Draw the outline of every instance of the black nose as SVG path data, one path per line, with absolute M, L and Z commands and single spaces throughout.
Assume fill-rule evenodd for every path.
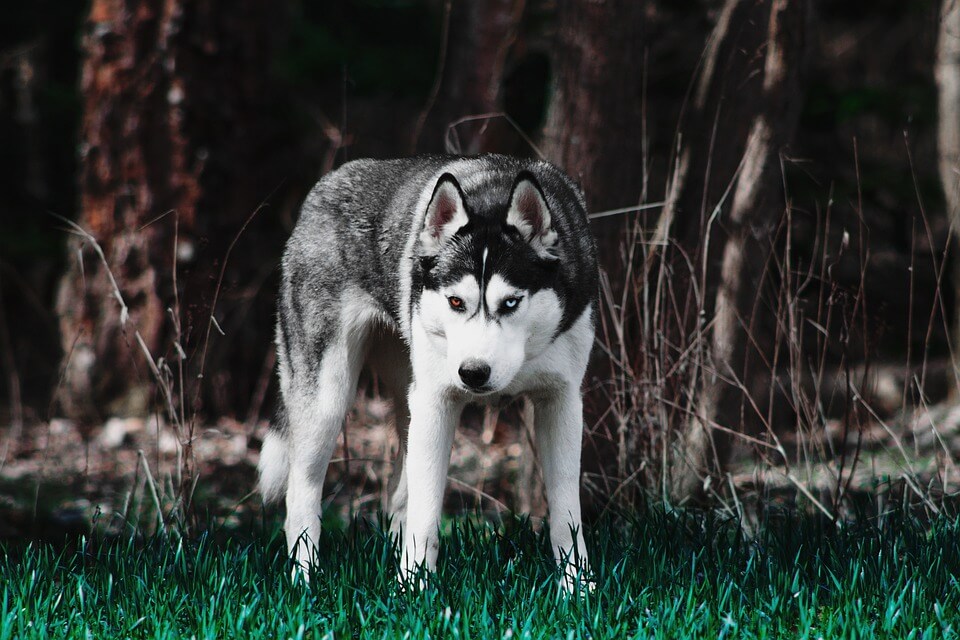
M 489 379 L 491 368 L 485 363 L 478 360 L 466 360 L 459 368 L 459 374 L 464 383 L 472 389 L 477 390 L 485 386 Z

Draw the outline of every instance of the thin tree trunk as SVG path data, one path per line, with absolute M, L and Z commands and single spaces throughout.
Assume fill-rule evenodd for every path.
M 714 309 L 722 262 L 722 250 L 727 238 L 723 208 L 729 208 L 729 192 L 735 183 L 752 121 L 758 111 L 763 81 L 763 53 L 770 13 L 770 1 L 726 0 L 708 41 L 692 93 L 679 122 L 675 146 L 677 150 L 664 208 L 654 238 L 654 246 L 662 246 L 648 266 L 648 286 L 657 292 L 652 296 L 659 302 L 654 316 L 660 331 L 653 332 L 651 348 L 660 361 L 662 393 L 669 408 L 661 418 L 667 448 L 663 450 L 663 492 L 675 499 L 696 498 L 698 484 L 713 466 L 713 429 L 704 429 L 696 419 L 704 390 L 704 373 L 709 357 L 711 314 Z
M 960 0 L 942 0 L 935 72 L 938 91 L 938 144 L 939 170 L 952 232 L 951 237 L 953 257 L 953 283 L 956 299 L 960 300 L 960 244 L 956 239 L 960 229 Z M 960 313 L 955 313 L 951 335 L 954 377 L 957 378 L 960 365 Z M 955 399 L 960 397 L 960 383 L 955 383 L 951 391 Z
M 745 394 L 756 371 L 758 338 L 751 320 L 762 285 L 775 234 L 785 209 L 782 186 L 781 153 L 793 136 L 799 112 L 808 12 L 807 0 L 774 0 L 762 3 L 742 0 L 730 0 L 724 9 L 708 53 L 694 107 L 699 112 L 716 108 L 710 146 L 682 148 L 679 169 L 663 223 L 675 225 L 672 234 L 684 254 L 695 257 L 696 270 L 687 282 L 699 282 L 700 299 L 689 288 L 684 303 L 696 311 L 693 323 L 681 319 L 681 328 L 693 331 L 694 347 L 699 347 L 692 415 L 683 430 L 680 451 L 675 454 L 670 481 L 673 498 L 684 499 L 698 494 L 706 475 L 721 473 L 731 451 L 731 433 L 741 430 L 748 407 Z M 725 49 L 732 54 L 726 73 L 718 64 L 718 58 Z M 694 157 L 707 158 L 702 177 L 690 169 L 698 164 Z M 743 41 L 763 43 L 755 49 L 743 49 Z M 715 155 L 709 152 L 721 144 L 731 145 Z M 710 92 L 718 99 L 715 107 L 708 106 Z M 688 209 L 700 197 L 699 211 Z M 739 155 L 730 155 L 730 147 L 741 150 Z M 706 187 L 688 185 L 699 179 Z M 730 37 L 741 42 L 731 47 Z M 762 4 L 764 16 L 756 15 Z M 738 89 L 748 95 L 733 94 Z

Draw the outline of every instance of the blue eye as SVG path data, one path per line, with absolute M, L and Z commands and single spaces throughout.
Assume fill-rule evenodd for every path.
M 510 297 L 503 300 L 501 308 L 503 312 L 510 312 L 516 309 L 521 301 L 521 297 Z

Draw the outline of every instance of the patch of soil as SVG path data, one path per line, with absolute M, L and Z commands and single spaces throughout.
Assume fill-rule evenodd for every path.
M 60 540 L 96 529 L 109 535 L 130 531 L 148 533 L 159 527 L 158 506 L 168 527 L 182 511 L 178 496 L 184 472 L 179 460 L 185 443 L 191 442 L 195 480 L 192 492 L 192 510 L 206 527 L 233 527 L 264 514 L 265 508 L 256 489 L 256 468 L 267 422 L 250 425 L 225 418 L 214 425 L 195 426 L 192 439 L 157 416 L 146 418 L 115 418 L 84 434 L 71 421 L 58 419 L 25 427 L 15 439 L 8 428 L 0 447 L 0 540 L 48 539 Z M 469 408 L 455 438 L 446 505 L 450 511 L 498 511 L 522 507 L 540 517 L 545 510 L 542 496 L 529 494 L 540 490 L 529 470 L 536 465 L 519 420 L 519 405 L 515 403 L 500 410 Z M 347 421 L 331 463 L 325 487 L 325 518 L 345 518 L 356 513 L 373 513 L 383 505 L 397 445 L 389 402 L 361 394 Z M 278 507 L 267 507 L 267 513 L 276 513 Z
M 113 419 L 83 435 L 73 423 L 59 419 L 25 428 L 16 434 L 8 428 L 0 441 L 0 541 L 62 540 L 95 530 L 111 535 L 134 532 L 146 535 L 159 527 L 158 506 L 165 526 L 178 525 L 183 469 L 179 462 L 184 443 L 191 442 L 194 480 L 190 494 L 193 513 L 205 528 L 232 528 L 265 516 L 276 519 L 281 507 L 265 508 L 256 489 L 256 467 L 267 423 L 247 424 L 228 419 L 195 428 L 192 439 L 155 416 L 148 419 Z M 780 434 L 768 450 L 744 448 L 730 467 L 728 487 L 711 487 L 721 508 L 748 524 L 770 509 L 805 509 L 849 517 L 880 513 L 891 501 L 910 505 L 928 513 L 957 507 L 960 502 L 960 406 L 917 410 L 885 422 L 875 418 L 860 429 L 844 428 L 843 420 L 830 420 L 820 434 Z M 521 511 L 540 521 L 546 511 L 537 461 L 523 419 L 522 400 L 499 409 L 469 407 L 454 442 L 445 507 L 448 513 Z M 361 393 L 332 459 L 325 487 L 325 520 L 373 513 L 383 507 L 397 445 L 389 402 Z

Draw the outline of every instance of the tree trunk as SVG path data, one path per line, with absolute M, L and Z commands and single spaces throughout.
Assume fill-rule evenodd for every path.
M 270 273 L 281 243 L 279 224 L 255 223 L 249 233 L 260 233 L 255 247 L 240 242 L 245 257 L 224 272 L 225 290 L 218 293 L 216 285 L 227 250 L 248 216 L 277 188 L 273 200 L 283 203 L 311 169 L 278 109 L 280 90 L 270 78 L 271 61 L 284 25 L 284 8 L 253 1 L 93 0 L 83 42 L 80 207 L 79 224 L 96 238 L 106 258 L 106 267 L 79 237 L 70 243 L 71 260 L 59 288 L 57 303 L 64 354 L 64 377 L 58 395 L 65 414 L 90 425 L 114 414 L 144 414 L 149 408 L 154 380 L 138 341 L 157 359 L 164 358 L 175 372 L 182 353 L 192 359 L 191 380 L 201 371 L 211 311 L 228 334 L 229 345 L 209 352 L 219 376 L 205 383 L 208 396 L 222 402 L 217 411 L 233 410 L 255 383 L 242 372 L 259 371 L 268 341 L 241 331 L 270 334 L 270 305 L 243 317 L 250 300 L 236 294 L 231 283 L 252 280 L 255 272 Z M 117 294 L 127 303 L 128 317 L 122 317 Z M 215 311 L 211 305 L 218 294 L 222 302 Z M 181 400 L 194 391 L 180 388 Z
M 581 185 L 590 212 L 636 205 L 646 196 L 643 151 L 643 76 L 646 24 L 656 4 L 634 0 L 561 0 L 557 3 L 556 26 L 552 59 L 552 91 L 543 136 L 543 152 L 548 159 L 564 169 Z M 587 433 L 583 452 L 584 510 L 596 511 L 612 496 L 629 501 L 632 497 L 622 490 L 625 479 L 630 475 L 629 462 L 623 454 L 626 422 L 611 418 L 605 401 L 612 395 L 611 360 L 598 348 L 587 373 L 587 384 L 595 390 L 584 399 Z M 601 264 L 618 301 L 625 277 L 624 239 L 629 215 L 597 219 L 591 225 L 598 247 Z M 598 338 L 604 340 L 604 332 L 598 329 Z
M 553 67 L 552 95 L 545 124 L 543 150 L 547 158 L 566 170 L 583 187 L 589 211 L 637 205 L 644 193 L 642 93 L 643 89 L 644 27 L 653 3 L 634 0 L 559 0 L 557 4 L 557 29 L 552 63 Z M 597 220 L 593 227 L 607 271 L 622 271 L 621 250 L 624 217 Z
M 938 149 L 940 178 L 945 196 L 948 217 L 952 231 L 953 273 L 953 284 L 956 300 L 960 300 L 960 243 L 956 240 L 960 222 L 960 0 L 943 0 L 941 10 L 935 69 L 935 74 L 938 90 Z M 951 335 L 953 367 L 955 378 L 960 364 L 960 314 L 955 310 Z M 950 393 L 955 400 L 960 396 L 960 383 L 955 382 Z
M 690 128 L 699 135 L 693 138 L 681 131 L 682 141 L 677 171 L 662 221 L 678 246 L 670 263 L 675 277 L 690 256 L 695 271 L 679 279 L 683 310 L 673 333 L 693 331 L 688 339 L 695 355 L 692 388 L 697 391 L 687 405 L 694 409 L 684 425 L 680 450 L 673 455 L 670 481 L 672 497 L 680 500 L 697 495 L 707 475 L 720 474 L 729 456 L 733 434 L 743 426 L 747 404 L 746 390 L 756 372 L 758 349 L 763 349 L 753 323 L 756 302 L 762 290 L 768 259 L 786 206 L 782 187 L 781 152 L 792 138 L 799 113 L 803 61 L 809 9 L 806 0 L 728 0 L 710 44 L 694 103 L 694 116 L 701 124 Z M 701 127 L 711 122 L 710 132 Z
M 446 7 L 444 39 L 437 85 L 415 131 L 414 149 L 421 152 L 446 152 L 470 154 L 503 150 L 504 139 L 512 134 L 503 120 L 498 118 L 484 118 L 456 124 L 462 119 L 501 111 L 502 82 L 508 54 L 517 34 L 525 0 L 448 0 Z

